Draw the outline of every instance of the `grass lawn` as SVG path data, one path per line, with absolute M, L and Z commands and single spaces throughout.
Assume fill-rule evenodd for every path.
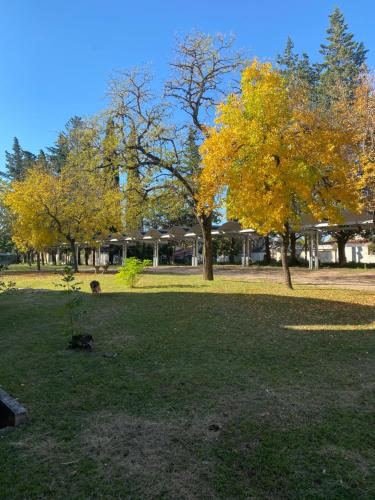
M 0 499 L 43 498 L 161 498 L 302 498 L 375 499 L 375 334 L 375 295 L 361 291 L 322 289 L 300 285 L 291 293 L 279 284 L 223 280 L 208 283 L 195 276 L 145 275 L 134 292 L 126 289 L 111 275 L 100 276 L 103 292 L 100 296 L 90 296 L 88 283 L 94 275 L 82 274 L 81 332 L 93 334 L 96 344 L 93 353 L 68 351 L 61 308 L 62 294 L 52 286 L 59 278 L 49 273 L 18 273 L 14 278 L 21 290 L 13 295 L 0 295 L 0 385 L 30 410 L 29 425 L 0 434 Z M 117 357 L 105 357 L 104 353 L 117 353 Z

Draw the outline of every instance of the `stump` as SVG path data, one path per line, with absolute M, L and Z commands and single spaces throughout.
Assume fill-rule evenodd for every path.
M 91 350 L 93 346 L 93 339 L 92 335 L 73 335 L 69 346 L 72 349 Z

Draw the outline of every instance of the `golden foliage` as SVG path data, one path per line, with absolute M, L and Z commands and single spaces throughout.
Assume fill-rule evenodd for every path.
M 312 106 L 303 87 L 290 89 L 282 75 L 269 64 L 262 64 L 255 60 L 242 72 L 241 91 L 240 95 L 230 95 L 226 101 L 219 105 L 216 126 L 210 129 L 209 135 L 201 147 L 204 168 L 202 172 L 199 202 L 201 211 L 211 211 L 214 205 L 225 198 L 228 216 L 239 220 L 245 225 L 265 234 L 271 231 L 283 232 L 285 222 L 297 227 L 303 213 L 311 214 L 318 219 L 328 218 L 332 221 L 340 221 L 340 210 L 345 207 L 354 210 L 359 208 L 358 189 L 354 164 L 357 152 L 354 132 L 326 111 Z
M 5 203 L 11 210 L 14 216 L 13 231 L 13 238 L 19 249 L 25 249 L 29 247 L 40 249 L 66 241 L 92 241 L 95 234 L 99 232 L 107 234 L 112 226 L 120 228 L 121 220 L 120 203 L 121 195 L 114 185 L 112 176 L 103 171 L 78 168 L 76 152 L 58 175 L 54 174 L 36 167 L 30 170 L 24 181 L 13 182 L 5 198 Z
M 367 74 L 362 79 L 361 84 L 357 89 L 353 109 L 349 109 L 348 113 L 352 120 L 353 128 L 357 134 L 357 138 L 360 148 L 360 161 L 362 169 L 360 184 L 362 191 L 365 207 L 375 212 L 375 93 L 374 76 Z

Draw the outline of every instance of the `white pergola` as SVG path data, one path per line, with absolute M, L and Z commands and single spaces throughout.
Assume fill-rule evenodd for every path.
M 319 269 L 319 234 L 327 232 L 354 229 L 360 230 L 370 230 L 374 228 L 374 217 L 371 212 L 365 211 L 359 214 L 358 214 L 345 210 L 342 213 L 342 221 L 339 223 L 332 223 L 329 221 L 320 222 L 315 220 L 310 216 L 303 216 L 301 221 L 302 225 L 300 232 L 304 233 L 308 237 L 309 257 L 309 269 Z
M 143 234 L 139 231 L 118 235 L 110 235 L 106 240 L 95 240 L 99 244 L 105 244 L 122 245 L 122 259 L 124 263 L 127 256 L 127 251 L 129 243 L 148 243 L 153 245 L 153 267 L 159 266 L 159 246 L 168 242 L 190 242 L 192 247 L 192 266 L 198 267 L 199 243 L 202 239 L 202 231 L 200 225 L 197 224 L 190 228 L 186 228 L 177 226 L 164 230 L 151 229 Z M 229 221 L 218 227 L 213 227 L 212 236 L 224 236 L 224 235 L 241 238 L 243 243 L 242 262 L 242 266 L 248 266 L 250 262 L 250 236 L 256 234 L 255 230 L 251 229 L 243 229 L 240 223 L 233 221 Z
M 110 235 L 106 238 L 99 238 L 95 240 L 98 246 L 98 262 L 100 262 L 101 245 L 122 245 L 122 259 L 123 263 L 127 257 L 129 244 L 140 243 L 150 243 L 153 247 L 153 267 L 159 266 L 159 249 L 160 245 L 170 242 L 180 243 L 185 242 L 191 243 L 192 249 L 192 266 L 198 267 L 199 243 L 202 239 L 201 225 L 197 224 L 190 228 L 176 226 L 163 230 L 151 229 L 146 232 L 139 231 Z M 369 211 L 358 214 L 343 210 L 341 222 L 337 224 L 329 221 L 315 221 L 312 217 L 303 216 L 301 220 L 301 227 L 295 228 L 296 232 L 305 234 L 308 240 L 309 256 L 309 269 L 319 269 L 319 234 L 326 232 L 344 229 L 356 229 L 361 230 L 374 228 L 373 216 Z M 228 221 L 219 226 L 214 226 L 211 233 L 213 237 L 222 236 L 229 236 L 241 239 L 242 245 L 241 263 L 243 267 L 249 266 L 251 259 L 251 239 L 259 235 L 251 228 L 243 228 L 238 221 Z

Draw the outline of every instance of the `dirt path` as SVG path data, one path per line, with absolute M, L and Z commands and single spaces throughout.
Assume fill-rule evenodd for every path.
M 320 287 L 331 287 L 372 291 L 375 293 L 375 269 L 366 270 L 362 269 L 331 269 L 327 268 L 316 271 L 312 271 L 302 268 L 292 268 L 292 278 L 295 283 L 310 285 L 317 285 Z M 274 267 L 254 266 L 247 268 L 243 268 L 239 266 L 215 266 L 215 274 L 219 277 L 227 279 L 251 281 L 254 282 L 266 280 L 278 283 L 283 283 L 283 272 L 281 268 Z M 148 272 L 155 274 L 198 275 L 202 272 L 200 268 L 196 268 L 180 266 L 161 266 L 157 268 L 150 268 Z

